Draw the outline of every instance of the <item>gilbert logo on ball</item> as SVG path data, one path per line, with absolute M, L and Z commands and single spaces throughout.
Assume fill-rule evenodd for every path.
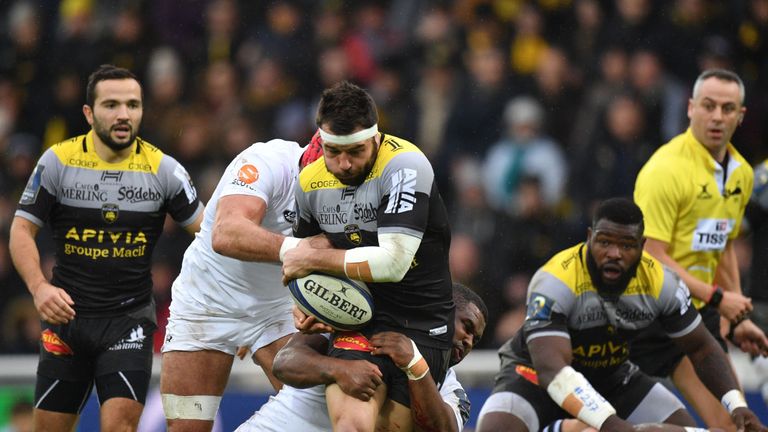
M 373 299 L 369 290 L 363 282 L 321 273 L 313 273 L 304 277 L 291 280 L 288 285 L 289 290 L 296 304 L 304 313 L 314 316 L 320 321 L 338 330 L 354 330 L 365 326 L 370 320 L 373 313 Z

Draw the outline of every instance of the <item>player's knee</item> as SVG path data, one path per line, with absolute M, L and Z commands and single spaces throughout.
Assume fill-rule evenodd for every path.
M 221 400 L 221 396 L 202 395 L 183 396 L 172 394 L 162 394 L 162 404 L 166 419 L 171 420 L 192 420 L 213 421 L 216 415 Z

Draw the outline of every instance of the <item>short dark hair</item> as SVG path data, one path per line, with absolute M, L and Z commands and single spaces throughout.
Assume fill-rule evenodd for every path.
M 95 88 L 99 81 L 109 80 L 132 79 L 139 82 L 136 76 L 129 70 L 109 64 L 103 64 L 96 69 L 89 77 L 86 89 L 86 104 L 93 108 L 96 96 Z
M 604 201 L 600 204 L 595 213 L 593 220 L 593 229 L 599 221 L 605 219 L 618 224 L 625 225 L 639 225 L 642 234 L 644 227 L 643 215 L 641 210 L 632 200 L 625 198 L 612 198 Z
M 723 81 L 733 82 L 737 84 L 739 88 L 741 103 L 743 105 L 745 101 L 745 85 L 739 75 L 734 72 L 724 69 L 709 69 L 702 72 L 695 81 L 692 94 L 694 98 L 698 95 L 699 89 L 703 81 L 713 77 Z
M 317 126 L 327 123 L 329 127 L 334 134 L 344 135 L 352 133 L 357 127 L 368 128 L 379 122 L 375 103 L 370 95 L 363 89 L 347 81 L 342 81 L 324 91 L 318 106 L 316 121 Z
M 455 281 L 452 286 L 453 288 L 453 299 L 457 309 L 461 307 L 466 307 L 467 304 L 472 303 L 476 305 L 480 311 L 487 324 L 488 320 L 488 310 L 486 305 L 482 298 L 474 291 L 468 287 Z

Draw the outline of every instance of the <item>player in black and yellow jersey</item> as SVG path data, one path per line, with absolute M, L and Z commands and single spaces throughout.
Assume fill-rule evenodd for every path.
M 628 199 L 618 198 L 602 202 L 586 235 L 587 241 L 558 253 L 534 274 L 529 287 L 527 317 L 520 332 L 500 348 L 501 366 L 493 392 L 480 411 L 478 431 L 538 431 L 557 419 L 575 417 L 599 431 L 634 431 L 632 424 L 665 422 L 686 426 L 695 426 L 695 422 L 679 400 L 670 391 L 641 371 L 629 361 L 631 340 L 644 329 L 657 322 L 693 360 L 700 376 L 712 392 L 728 402 L 735 422 L 750 431 L 765 431 L 756 416 L 747 407 L 726 355 L 703 325 L 700 316 L 692 305 L 688 289 L 678 276 L 643 250 L 643 215 L 639 208 Z
M 768 354 L 768 340 L 763 332 L 746 317 L 752 307 L 750 299 L 742 295 L 738 266 L 733 241 L 739 233 L 745 209 L 753 190 L 753 171 L 749 164 L 729 141 L 747 111 L 744 105 L 744 86 L 737 74 L 722 70 L 710 70 L 702 73 L 696 81 L 688 107 L 689 129 L 658 149 L 641 170 L 637 177 L 634 198 L 645 214 L 646 224 L 646 250 L 677 273 L 689 287 L 707 328 L 725 349 L 726 345 L 720 332 L 720 314 L 734 325 L 733 340 L 756 354 Z M 664 377 L 669 376 L 710 427 L 734 430 L 728 414 L 697 378 L 691 364 L 661 331 L 651 328 L 634 343 L 632 360 L 650 375 Z
M 152 299 L 151 260 L 152 251 L 162 231 L 166 213 L 192 233 L 198 230 L 203 212 L 203 206 L 185 169 L 176 161 L 137 136 L 143 113 L 141 85 L 130 71 L 104 64 L 89 77 L 83 114 L 91 127 L 91 132 L 54 145 L 42 155 L 21 197 L 11 229 L 10 249 L 15 266 L 27 285 L 43 322 L 35 398 L 35 430 L 71 432 L 95 382 L 101 407 L 101 426 L 103 430 L 136 430 L 151 374 L 153 332 L 157 329 Z M 46 280 L 40 266 L 40 257 L 34 238 L 45 222 L 51 226 L 55 243 L 56 262 L 51 282 Z
M 373 294 L 375 307 L 371 323 L 355 336 L 362 350 L 345 349 L 335 344 L 330 354 L 335 357 L 367 360 L 379 365 L 386 386 L 380 386 L 371 402 L 364 402 L 347 395 L 336 385 L 329 385 L 326 394 L 334 428 L 365 425 L 364 430 L 371 430 L 385 396 L 407 408 L 409 404 L 408 380 L 418 380 L 430 374 L 437 385 L 443 381 L 449 363 L 454 329 L 454 308 L 448 260 L 450 237 L 447 213 L 434 181 L 434 173 L 426 156 L 411 142 L 378 132 L 376 106 L 369 94 L 355 85 L 343 82 L 325 91 L 319 105 L 317 119 L 323 144 L 323 156 L 301 172 L 296 193 L 298 218 L 293 232 L 300 237 L 323 233 L 336 249 L 317 251 L 306 241 L 291 249 L 288 239 L 283 244 L 283 268 L 286 280 L 299 277 L 313 271 L 322 271 L 366 281 Z M 388 357 L 371 355 L 369 339 L 375 332 L 392 331 L 403 333 L 414 342 L 414 360 L 402 372 Z

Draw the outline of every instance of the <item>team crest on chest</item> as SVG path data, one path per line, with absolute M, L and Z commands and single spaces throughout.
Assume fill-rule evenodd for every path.
M 348 240 L 355 245 L 359 245 L 362 241 L 362 236 L 361 231 L 358 225 L 354 224 L 344 226 L 344 232 Z
M 106 203 L 101 206 L 101 214 L 104 221 L 110 224 L 114 223 L 118 219 L 119 213 L 119 206 L 116 204 Z

